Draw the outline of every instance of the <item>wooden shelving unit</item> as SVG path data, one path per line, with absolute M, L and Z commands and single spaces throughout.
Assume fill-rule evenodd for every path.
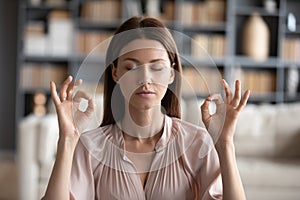
M 273 12 L 270 12 L 264 7 L 263 0 L 225 0 L 224 9 L 225 13 L 224 20 L 217 23 L 193 23 L 184 20 L 184 16 L 180 16 L 178 11 L 185 4 L 202 3 L 205 1 L 185 0 L 163 0 L 161 6 L 163 12 L 163 4 L 173 4 L 174 8 L 173 19 L 166 19 L 166 24 L 170 29 L 178 31 L 192 37 L 198 34 L 209 36 L 214 35 L 223 36 L 225 43 L 225 52 L 224 56 L 218 57 L 212 57 L 217 69 L 220 69 L 222 75 L 232 86 L 235 78 L 238 78 L 235 72 L 239 70 L 253 70 L 257 72 L 261 70 L 271 70 L 276 76 L 276 87 L 274 91 L 265 91 L 258 95 L 251 95 L 250 103 L 259 103 L 263 102 L 276 103 L 296 101 L 300 100 L 299 82 L 298 88 L 292 96 L 287 94 L 288 87 L 287 82 L 289 77 L 287 76 L 289 68 L 297 68 L 299 77 L 300 61 L 300 51 L 295 60 L 286 60 L 283 56 L 284 47 L 282 42 L 287 38 L 291 38 L 300 41 L 300 2 L 296 0 L 274 0 L 276 7 Z M 82 18 L 81 10 L 84 4 L 93 1 L 89 0 L 73 0 L 65 1 L 60 5 L 48 5 L 46 0 L 37 5 L 31 5 L 29 1 L 20 1 L 19 14 L 20 23 L 19 32 L 19 42 L 18 71 L 19 73 L 25 63 L 63 63 L 67 66 L 67 70 L 69 74 L 75 75 L 85 55 L 76 51 L 76 34 L 79 32 L 91 32 L 112 31 L 127 18 L 138 13 L 145 13 L 146 7 L 140 7 L 140 10 L 132 9 L 127 5 L 135 5 L 137 9 L 144 4 L 138 0 L 120 0 L 121 10 L 119 19 L 110 21 L 90 21 Z M 24 54 L 24 42 L 25 38 L 24 31 L 29 22 L 39 21 L 44 23 L 45 31 L 47 34 L 49 22 L 48 13 L 57 10 L 63 10 L 69 12 L 73 28 L 72 40 L 73 45 L 69 54 L 61 56 L 37 55 L 28 55 Z M 262 62 L 256 61 L 244 55 L 241 46 L 241 31 L 245 22 L 253 12 L 258 13 L 264 20 L 267 24 L 270 31 L 270 49 L 269 57 Z M 198 65 L 210 67 L 211 61 L 207 59 L 203 59 L 191 54 L 191 49 L 190 45 L 184 41 L 177 41 L 178 47 L 184 53 L 184 57 L 189 59 Z M 26 96 L 30 93 L 34 93 L 36 89 L 23 89 L 20 85 L 17 94 L 17 115 L 19 119 L 25 116 L 26 104 Z M 287 26 L 287 15 L 292 12 L 296 19 L 296 31 L 289 30 Z M 188 63 L 183 60 L 184 67 L 188 67 Z M 97 61 L 104 62 L 103 56 Z M 18 73 L 18 79 L 23 75 Z

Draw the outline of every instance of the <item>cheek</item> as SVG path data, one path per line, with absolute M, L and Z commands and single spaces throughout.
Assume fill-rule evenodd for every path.
M 153 79 L 154 82 L 162 87 L 163 87 L 167 88 L 170 83 L 171 83 L 170 81 L 172 80 L 172 76 L 171 71 L 166 72 L 161 74 L 156 74 L 156 75 Z
M 168 89 L 167 85 L 159 85 L 157 86 L 159 95 L 161 99 L 163 98 L 166 93 L 167 89 Z
M 136 83 L 137 81 L 135 77 L 131 77 L 126 75 L 125 73 L 119 80 L 118 83 L 120 86 L 121 91 L 125 99 L 129 100 L 130 98 L 134 92 L 138 87 Z

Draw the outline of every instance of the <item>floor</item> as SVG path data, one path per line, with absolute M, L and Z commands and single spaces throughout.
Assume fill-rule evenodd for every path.
M 18 193 L 17 190 L 17 168 L 15 162 L 11 160 L 0 160 L 0 200 L 17 200 Z

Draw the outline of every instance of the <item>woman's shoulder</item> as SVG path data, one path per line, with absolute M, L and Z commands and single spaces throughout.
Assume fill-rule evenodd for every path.
M 114 132 L 116 132 L 116 130 L 114 124 L 109 124 L 111 125 L 101 126 L 100 126 L 96 128 L 85 132 L 81 134 L 80 139 L 78 145 L 80 145 L 84 147 L 88 152 L 94 151 L 98 151 L 98 149 L 104 147 L 107 142 L 114 143 Z
M 111 133 L 112 129 L 114 125 L 112 124 L 108 124 L 110 125 L 100 126 L 98 127 L 87 131 L 82 133 L 80 137 L 81 138 L 94 138 L 94 139 L 102 135 L 109 135 L 107 134 Z
M 85 132 L 80 136 L 80 140 L 76 148 L 77 149 L 77 153 L 82 156 L 89 160 L 90 160 L 94 167 L 98 165 L 100 161 L 102 164 L 107 164 L 111 159 L 111 155 L 119 156 L 121 142 L 118 135 L 120 134 L 117 125 L 113 124 L 109 125 L 107 125 L 102 127 L 98 127 L 92 130 Z

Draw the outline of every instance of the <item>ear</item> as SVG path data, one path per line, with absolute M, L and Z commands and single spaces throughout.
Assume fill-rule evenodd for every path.
M 117 69 L 112 62 L 111 67 L 112 77 L 115 82 L 117 83 L 118 82 Z
M 175 72 L 173 67 L 172 67 L 170 72 L 170 76 L 168 84 L 172 84 L 175 78 Z

